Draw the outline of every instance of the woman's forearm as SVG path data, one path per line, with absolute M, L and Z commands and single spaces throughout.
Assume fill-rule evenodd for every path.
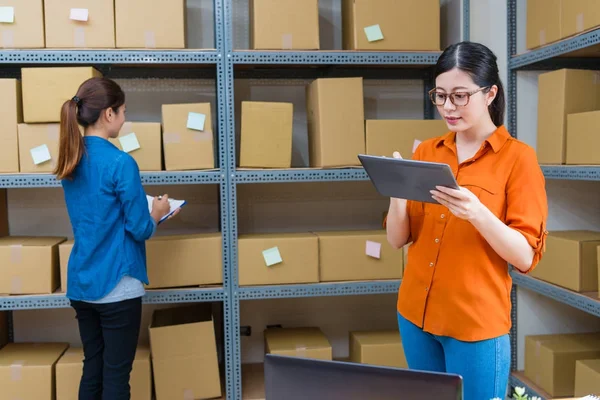
M 407 209 L 407 200 L 401 199 L 391 198 L 387 218 L 386 228 L 388 241 L 393 248 L 398 249 L 404 246 L 407 242 L 410 235 L 410 227 Z
M 527 272 L 531 266 L 534 258 L 534 251 L 522 234 L 506 225 L 499 219 L 486 207 L 482 207 L 480 212 L 474 219 L 470 221 L 479 232 L 496 252 L 500 256 L 509 263 L 518 269 L 523 272 Z

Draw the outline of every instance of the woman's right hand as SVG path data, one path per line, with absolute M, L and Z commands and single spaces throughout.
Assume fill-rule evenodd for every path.
M 163 217 L 169 213 L 170 209 L 170 205 L 168 199 L 168 194 L 163 195 L 158 197 L 154 197 L 153 202 L 151 215 L 155 220 L 158 223 Z

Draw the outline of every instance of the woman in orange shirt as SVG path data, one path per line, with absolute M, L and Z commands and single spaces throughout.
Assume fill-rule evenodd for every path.
M 444 136 L 423 141 L 415 151 L 412 159 L 445 163 L 450 166 L 461 189 L 456 190 L 440 187 L 430 193 L 437 203 L 425 203 L 393 198 L 390 203 L 386 224 L 388 240 L 393 247 L 400 248 L 409 242 L 408 258 L 397 302 L 399 328 L 410 369 L 455 373 L 463 376 L 465 400 L 488 400 L 496 397 L 505 399 L 510 369 L 511 285 L 508 263 L 524 274 L 534 268 L 541 258 L 546 237 L 547 203 L 544 179 L 533 148 L 511 137 L 504 126 L 505 99 L 495 56 L 486 46 L 468 41 L 449 46 L 440 57 L 435 68 L 435 87 L 430 93 L 431 99 L 451 131 Z

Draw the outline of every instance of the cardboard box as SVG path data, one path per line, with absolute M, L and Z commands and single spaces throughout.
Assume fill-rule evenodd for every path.
M 581 165 L 600 165 L 600 154 L 597 150 L 600 146 L 600 136 L 599 132 L 600 122 L 600 111 L 594 111 L 585 113 L 569 114 L 567 117 L 566 149 L 566 164 Z
M 0 23 L 0 48 L 13 48 L 18 49 L 45 48 L 44 19 L 43 0 L 0 0 L 0 7 L 12 7 L 13 22 Z
M 440 0 L 343 0 L 342 4 L 343 44 L 344 49 L 352 50 L 440 51 Z
M 45 123 L 60 122 L 60 113 L 63 103 L 75 96 L 82 83 L 93 77 L 99 77 L 103 75 L 100 72 L 92 67 L 34 67 L 32 68 L 22 68 L 23 111 L 25 123 Z
M 435 137 L 441 136 L 449 131 L 446 123 L 442 120 L 366 120 L 366 150 L 367 154 L 371 155 L 392 157 L 394 151 L 400 152 L 401 156 L 406 159 L 410 159 L 416 148 L 422 141 Z
M 526 49 L 532 49 L 558 41 L 562 38 L 561 29 L 561 8 L 562 0 L 527 0 L 526 45 Z
M 257 50 L 320 50 L 318 0 L 305 0 L 301 1 L 291 0 L 250 0 L 250 48 Z
M 6 312 L 0 312 L 0 349 L 6 345 L 9 341 L 8 326 L 8 313 Z
M 21 81 L 14 79 L 0 79 L 0 123 L 2 128 L 0 131 L 0 173 L 15 173 L 19 172 L 18 135 L 17 125 L 23 121 L 22 102 Z
M 83 362 L 84 356 L 83 349 L 78 347 L 72 347 L 67 350 L 56 364 L 56 398 L 62 400 L 79 400 L 78 394 L 83 368 Z M 136 354 L 131 373 L 129 382 L 131 389 L 131 400 L 152 400 L 152 380 L 151 375 L 150 352 L 148 348 L 138 348 Z
M 162 106 L 163 142 L 165 165 L 165 170 L 180 170 L 211 169 L 215 167 L 213 142 L 213 131 L 211 107 L 210 103 L 199 103 L 197 104 L 174 104 Z M 194 118 L 199 119 L 198 123 L 194 123 Z M 188 124 L 191 118 L 192 125 Z M 187 128 L 193 126 L 194 129 Z
M 69 346 L 65 343 L 11 343 L 0 350 L 0 385 L 2 389 L 0 396 L 1 400 L 18 399 L 55 400 L 55 364 Z
M 240 151 L 240 160 L 239 167 L 244 168 L 291 168 L 292 146 L 293 103 L 257 102 L 243 101 L 242 105 Z
M 318 259 L 319 249 L 317 236 L 310 233 L 286 233 L 284 234 L 254 234 L 240 235 L 238 241 L 239 285 L 246 285 L 290 284 L 297 283 L 317 283 L 319 279 L 319 271 Z
M 580 360 L 576 361 L 575 374 L 575 391 L 574 395 L 577 397 L 583 397 L 590 394 L 600 395 L 600 358 L 596 359 L 586 360 Z
M 548 335 L 534 335 L 525 337 L 525 376 L 538 386 L 547 392 L 552 398 L 574 396 L 575 388 L 575 361 L 580 360 L 600 358 L 600 332 L 587 333 L 556 334 Z
M 0 293 L 13 294 L 51 294 L 60 286 L 58 255 L 58 245 L 66 239 L 59 237 L 37 237 L 15 236 L 0 237 L 0 261 L 3 271 L 0 275 Z
M 19 156 L 20 172 L 25 173 L 52 173 L 58 161 L 59 151 L 59 124 L 18 124 Z
M 388 330 L 386 331 L 360 331 L 350 332 L 349 336 L 350 358 L 351 362 L 383 366 L 395 367 L 402 368 L 408 368 L 404 352 L 400 334 L 398 330 Z
M 390 279 L 401 279 L 403 274 L 403 251 L 394 249 L 388 244 L 385 231 L 380 230 L 372 231 L 343 231 L 321 232 L 316 233 L 319 238 L 319 273 L 321 282 Z
M 565 38 L 587 31 L 600 25 L 600 3 L 596 0 L 562 0 L 561 5 L 561 36 Z
M 162 146 L 161 127 L 160 123 L 130 122 L 125 122 L 119 134 L 119 138 L 109 140 L 121 150 L 125 151 L 133 157 L 137 163 L 140 171 L 158 171 L 162 170 Z M 135 147 L 128 147 L 133 144 Z M 121 143 L 125 143 L 125 148 Z
M 221 397 L 221 387 L 216 345 L 215 333 L 210 304 L 197 304 L 189 306 L 158 310 L 154 311 L 150 331 L 150 338 L 154 380 L 156 393 L 156 400 L 169 400 L 178 398 L 193 399 L 201 399 Z
M 264 331 L 265 351 L 267 354 L 271 354 L 294 357 L 325 360 L 332 360 L 332 347 L 326 336 L 322 332 L 319 328 L 313 327 L 305 327 L 301 328 L 269 328 Z
M 75 241 L 71 239 L 64 242 L 59 245 L 59 259 L 60 271 L 61 291 L 66 293 L 67 289 L 67 282 L 68 264 L 71 252 Z
M 146 241 L 147 267 L 149 282 L 148 288 L 162 288 L 196 286 L 216 284 L 221 284 L 223 280 L 221 233 L 204 233 L 204 234 L 156 236 Z
M 598 272 L 597 249 L 600 244 L 600 232 L 573 230 L 575 231 L 550 231 L 546 240 L 546 252 L 539 264 L 531 273 L 533 277 L 579 292 L 598 291 Z
M 115 48 L 115 23 L 114 0 L 44 0 L 46 47 L 51 48 Z
M 307 112 L 310 166 L 318 167 L 360 166 L 357 155 L 365 152 L 364 102 L 363 93 L 363 78 L 320 78 L 312 82 L 307 89 Z
M 186 47 L 186 5 L 185 0 L 115 0 L 115 6 L 116 44 L 117 48 L 135 48 L 182 49 Z
M 600 88 L 598 76 L 598 71 L 562 69 L 540 74 L 538 84 L 539 91 L 538 100 L 537 156 L 540 164 L 564 164 L 566 157 L 566 139 L 567 115 L 577 113 L 593 111 L 600 109 Z

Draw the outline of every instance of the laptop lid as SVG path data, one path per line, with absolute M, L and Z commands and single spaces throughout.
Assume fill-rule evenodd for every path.
M 454 374 L 426 372 L 345 362 L 308 359 L 267 354 L 265 358 L 265 400 L 272 400 L 385 400 L 410 399 L 463 400 L 462 377 Z

